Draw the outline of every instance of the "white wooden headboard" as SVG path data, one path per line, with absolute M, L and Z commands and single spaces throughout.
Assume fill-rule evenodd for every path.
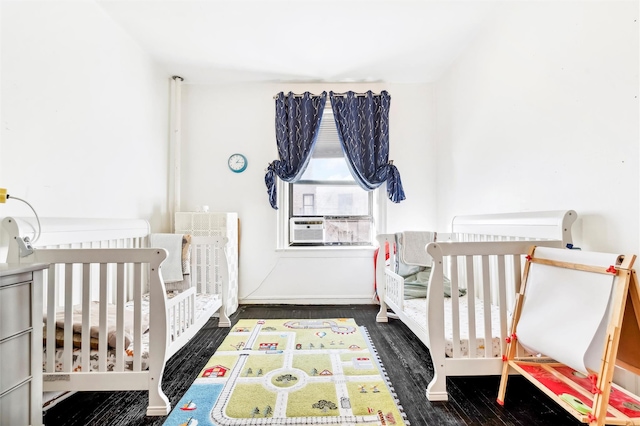
M 452 233 L 487 235 L 493 235 L 518 238 L 532 239 L 561 240 L 565 248 L 567 244 L 573 244 L 571 228 L 577 217 L 577 213 L 573 210 L 560 210 L 556 211 L 546 211 L 513 213 L 455 216 L 452 220 Z
M 29 237 L 34 248 L 53 248 L 57 247 L 68 248 L 84 248 L 88 247 L 99 248 L 126 248 L 145 247 L 148 243 L 147 239 L 150 232 L 150 224 L 144 219 L 95 219 L 73 218 L 40 218 L 40 226 L 35 218 L 5 217 L 2 221 L 2 225 L 9 238 L 7 262 L 19 263 L 19 248 L 15 238 Z M 37 241 L 33 241 L 37 237 Z

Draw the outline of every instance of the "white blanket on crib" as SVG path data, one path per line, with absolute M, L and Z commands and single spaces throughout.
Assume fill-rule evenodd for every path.
M 124 365 L 126 370 L 132 370 L 133 366 L 133 356 L 135 351 L 141 350 L 141 356 L 142 370 L 148 369 L 149 349 L 149 333 L 146 332 L 142 334 L 142 341 L 140 345 L 136 346 L 135 342 L 131 342 L 125 351 Z M 198 294 L 196 298 L 195 313 L 196 322 L 204 314 L 210 315 L 212 307 L 218 303 L 219 295 L 203 294 Z M 185 329 L 186 324 L 180 323 L 176 324 L 172 311 L 168 323 L 174 326 L 170 328 L 170 338 L 172 342 L 179 336 L 175 333 L 181 334 Z M 90 371 L 99 371 L 100 351 L 91 348 L 90 355 Z M 82 352 L 81 348 L 73 348 L 73 371 L 81 371 L 82 365 Z M 115 370 L 116 362 L 116 354 L 115 349 L 109 348 L 106 354 L 107 371 Z M 62 372 L 64 348 L 57 346 L 55 357 L 55 371 Z M 150 311 L 149 294 L 143 295 L 141 307 L 144 316 L 148 318 Z M 43 368 L 46 368 L 46 345 L 43 348 Z M 126 306 L 126 310 L 133 310 L 133 302 L 127 302 Z
M 106 314 L 107 320 L 107 343 L 110 348 L 115 348 L 117 339 L 116 326 L 116 306 L 112 304 L 106 305 L 107 310 Z M 100 303 L 93 300 L 90 304 L 89 320 L 90 334 L 92 338 L 98 338 L 100 326 Z M 127 347 L 131 344 L 133 333 L 134 321 L 133 312 L 125 309 L 124 316 L 124 346 Z M 82 305 L 74 305 L 72 311 L 72 323 L 73 333 L 81 333 L 83 325 Z M 64 330 L 65 324 L 65 312 L 56 312 L 55 325 L 59 330 Z M 144 331 L 148 328 L 148 313 L 142 315 L 142 325 Z M 43 320 L 46 328 L 47 318 L 45 313 Z
M 477 298 L 475 300 L 475 311 L 476 339 L 475 349 L 470 347 L 470 342 L 468 328 L 469 321 L 468 316 L 468 296 L 459 297 L 460 331 L 460 356 L 467 358 L 471 352 L 473 357 L 485 357 L 484 319 L 485 315 L 483 301 Z M 420 327 L 426 330 L 427 319 L 426 318 L 426 299 L 405 299 L 404 304 L 404 313 L 419 324 Z M 499 309 L 496 305 L 491 305 L 491 319 L 492 335 L 490 343 L 491 347 L 491 354 L 495 357 L 501 356 L 502 352 L 501 344 L 500 315 Z M 445 298 L 445 324 L 444 328 L 445 342 L 445 354 L 449 357 L 453 357 L 454 346 L 453 341 L 452 308 L 452 298 Z
M 400 256 L 403 262 L 409 265 L 414 265 L 429 266 L 431 263 L 431 258 L 426 251 L 425 247 L 428 244 L 435 241 L 435 232 L 419 231 L 406 231 L 402 233 L 402 240 Z
M 176 234 L 160 233 L 158 234 L 150 234 L 150 243 L 151 247 L 163 248 L 168 251 L 168 257 L 162 264 L 161 269 L 162 273 L 162 277 L 165 282 L 183 281 L 182 252 L 183 234 Z

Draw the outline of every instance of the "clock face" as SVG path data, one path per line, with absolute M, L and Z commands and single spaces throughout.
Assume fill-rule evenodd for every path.
M 231 155 L 228 160 L 228 165 L 231 171 L 238 173 L 242 172 L 246 169 L 247 165 L 247 160 L 245 156 L 241 154 L 237 153 Z

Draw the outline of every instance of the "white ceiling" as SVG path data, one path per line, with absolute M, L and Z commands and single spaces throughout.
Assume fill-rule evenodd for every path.
M 498 3 L 492 1 L 416 0 L 168 0 L 94 0 L 172 75 L 181 75 L 187 83 L 204 83 L 234 81 L 266 82 L 375 82 L 410 83 L 434 81 L 445 71 L 473 37 L 483 20 Z

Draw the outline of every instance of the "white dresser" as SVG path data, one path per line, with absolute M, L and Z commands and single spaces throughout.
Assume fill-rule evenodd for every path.
M 234 212 L 177 212 L 175 215 L 175 233 L 190 234 L 196 236 L 224 236 L 229 239 L 227 252 L 229 276 L 229 282 L 226 306 L 226 312 L 227 316 L 232 314 L 238 309 L 238 275 L 239 253 L 239 235 L 238 214 Z M 214 252 L 215 285 L 221 285 L 217 267 L 218 261 L 218 257 Z
M 0 425 L 22 426 L 27 425 L 42 425 L 42 300 L 43 270 L 48 266 L 44 264 L 34 264 L 24 265 L 0 263 Z

